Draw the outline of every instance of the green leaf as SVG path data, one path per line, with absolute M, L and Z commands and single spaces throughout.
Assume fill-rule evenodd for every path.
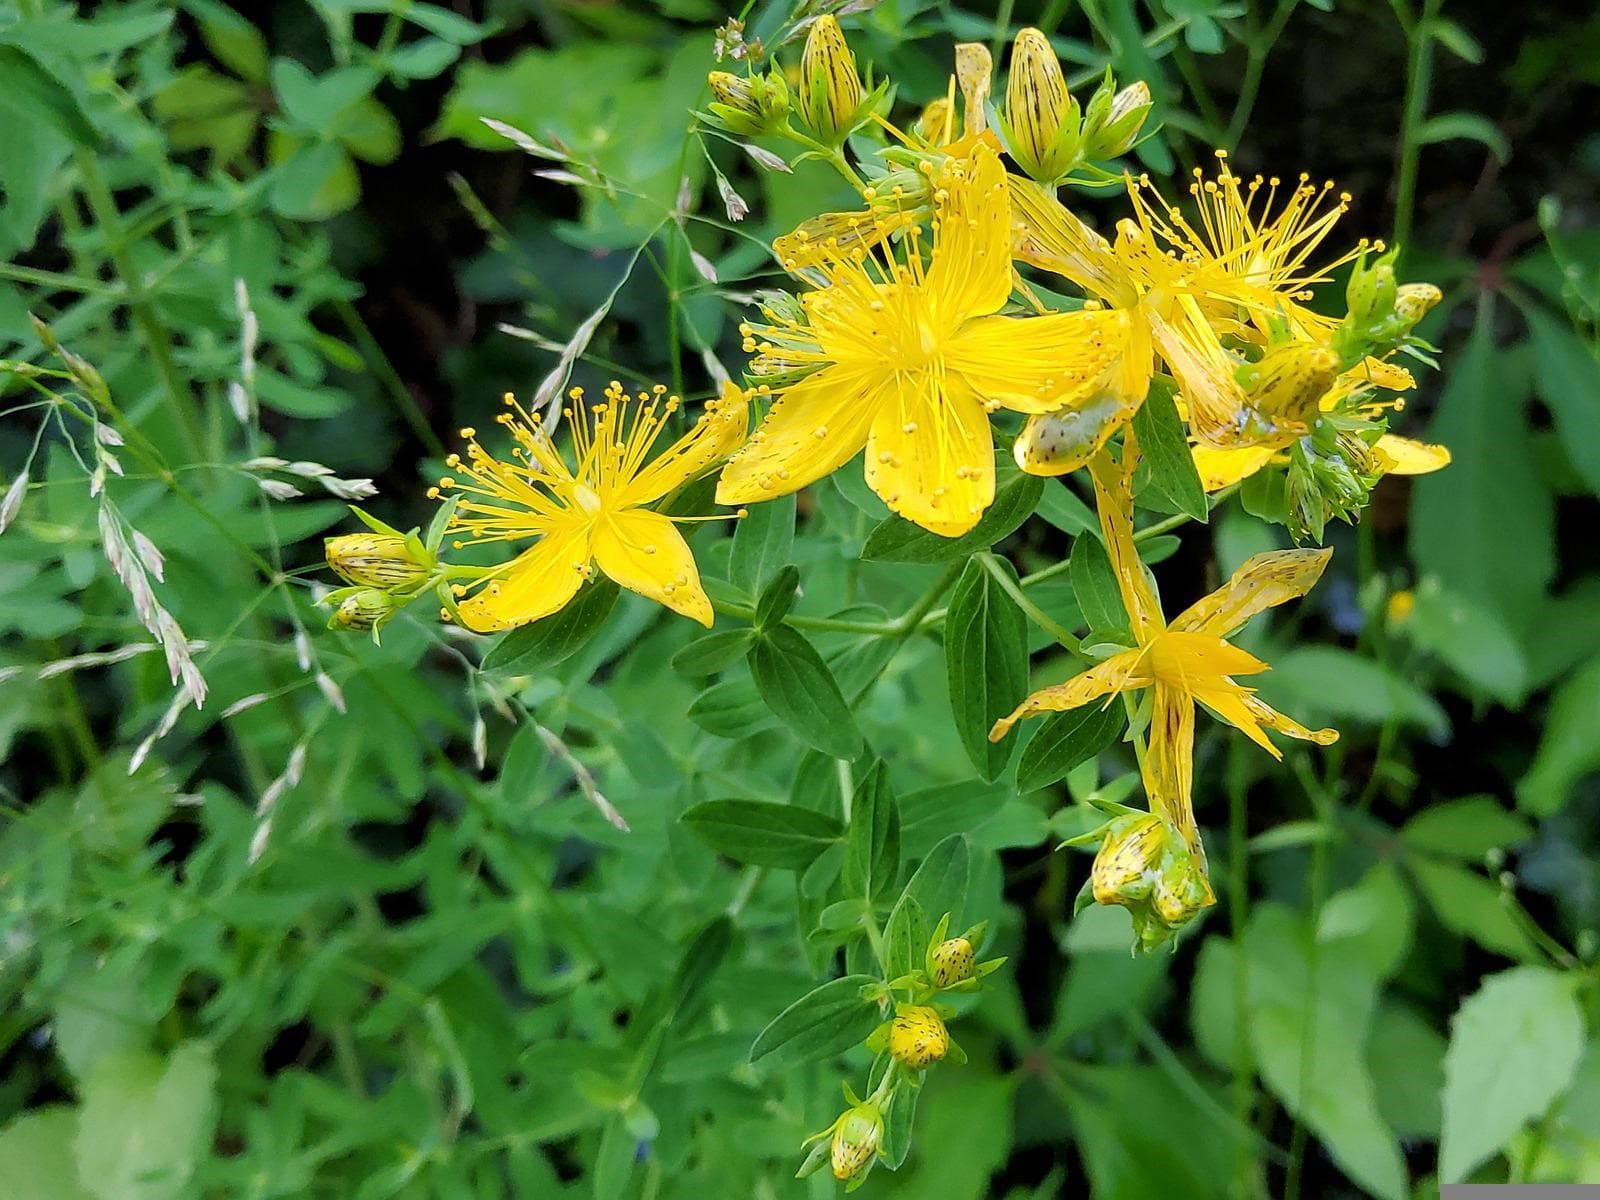
M 1436 740 L 1443 741 L 1449 734 L 1449 720 L 1437 702 L 1420 687 L 1376 662 L 1335 646 L 1301 646 L 1277 658 L 1269 675 L 1261 676 L 1263 694 L 1286 697 L 1284 706 L 1303 719 L 1301 709 L 1333 718 L 1362 720 L 1379 726 L 1391 718 L 1420 728 Z
M 1482 65 L 1485 56 L 1483 47 L 1468 31 L 1455 22 L 1435 15 L 1424 23 L 1426 32 L 1462 60 L 1472 65 Z
M 1570 1086 L 1584 1048 L 1584 1017 L 1575 994 L 1580 977 L 1537 966 L 1522 966 L 1488 978 L 1477 992 L 1464 1002 L 1452 1020 L 1450 1046 L 1446 1055 L 1440 1166 L 1440 1182 L 1460 1182 L 1478 1164 L 1501 1149 L 1523 1127 L 1537 1118 Z
M 1163 384 L 1153 383 L 1147 397 L 1132 419 L 1132 427 L 1151 472 L 1151 485 L 1165 497 L 1177 511 L 1203 523 L 1209 520 L 1209 507 L 1170 388 Z
M 72 1149 L 78 1126 L 78 1110 L 64 1105 L 52 1105 L 26 1111 L 0 1130 L 0 1164 L 4 1164 L 7 1200 L 91 1200 L 92 1195 L 79 1181 Z
M 884 1165 L 891 1170 L 898 1170 L 904 1163 L 911 1147 L 917 1104 L 922 1088 L 912 1079 L 896 1088 L 892 1095 L 892 1101 L 885 1116 L 881 1150 Z
M 696 639 L 673 655 L 670 665 L 675 672 L 690 677 L 703 677 L 722 671 L 747 653 L 753 635 L 745 629 L 712 633 Z
M 1532 829 L 1524 819 L 1508 811 L 1490 795 L 1476 795 L 1434 805 L 1414 816 L 1400 831 L 1401 842 L 1411 849 L 1480 863 L 1491 850 L 1514 847 L 1532 836 Z
M 1553 416 L 1564 447 L 1572 463 L 1596 495 L 1600 495 L 1600 361 L 1567 325 L 1530 305 L 1523 310 L 1531 337 L 1534 376 L 1539 395 Z
M 921 905 L 914 896 L 903 892 L 896 903 L 884 928 L 885 966 L 886 977 L 892 980 L 904 976 L 922 965 L 925 951 L 931 936 L 931 924 Z
M 1580 778 L 1600 765 L 1600 739 L 1595 736 L 1596 713 L 1600 713 L 1600 660 L 1593 660 L 1564 681 L 1552 695 L 1534 761 L 1517 788 L 1518 806 L 1536 815 L 1547 816 L 1560 810 L 1567 802 Z
M 620 590 L 617 584 L 603 576 L 597 576 L 582 587 L 569 603 L 554 614 L 510 631 L 485 656 L 481 669 L 487 672 L 516 675 L 532 674 L 555 666 L 582 648 L 603 624 L 616 603 Z
M 779 570 L 761 592 L 755 606 L 754 625 L 759 634 L 784 619 L 796 601 L 799 584 L 799 571 L 792 565 L 786 565 Z
M 1404 628 L 1417 646 L 1434 654 L 1475 687 L 1509 704 L 1521 699 L 1527 684 L 1527 664 L 1520 645 L 1497 614 L 1464 597 L 1444 590 L 1436 580 L 1426 580 L 1415 592 L 1416 605 Z
M 1380 1008 L 1374 1021 L 1368 1045 L 1367 1062 L 1376 1086 L 1379 1111 L 1402 1138 L 1437 1140 L 1440 1129 L 1446 1041 L 1418 1012 L 1392 1000 Z
M 846 832 L 842 822 L 830 815 L 798 806 L 757 801 L 721 800 L 703 802 L 688 809 L 680 819 L 696 836 L 717 852 L 742 863 L 800 871 L 806 869 L 822 851 L 839 842 Z
M 856 785 L 852 799 L 846 857 L 842 868 L 842 882 L 846 895 L 873 901 L 884 895 L 897 881 L 900 850 L 900 819 L 896 799 L 889 781 L 887 769 L 882 760 L 876 760 Z
M 332 142 L 305 145 L 274 170 L 270 195 L 272 207 L 281 215 L 295 220 L 310 221 L 321 220 L 346 210 L 355 204 L 360 192 L 359 178 L 353 161 L 341 146 Z
M 17 45 L 0 43 L 0 79 L 4 79 L 8 103 L 22 112 L 62 133 L 79 146 L 92 149 L 100 143 L 100 136 L 89 121 L 72 90 L 60 81 L 30 53 Z
M 935 845 L 909 880 L 902 894 L 916 901 L 924 914 L 951 914 L 953 928 L 960 928 L 967 890 L 970 858 L 970 844 L 965 834 L 956 834 L 946 838 Z
M 1539 956 L 1529 937 L 1508 911 L 1500 888 L 1480 875 L 1456 864 L 1417 859 L 1408 864 L 1419 886 L 1442 923 L 1450 930 L 1492 951 L 1514 959 L 1530 960 Z
M 1126 723 L 1126 712 L 1120 703 L 1105 704 L 1098 701 L 1069 711 L 1050 714 L 1040 722 L 1032 737 L 1024 747 L 1017 768 L 1017 790 L 1025 793 L 1047 786 L 1066 776 L 1073 768 L 1106 750 L 1117 740 Z
M 1492 122 L 1480 114 L 1459 111 L 1439 114 L 1424 120 L 1415 133 L 1416 141 L 1423 145 L 1455 140 L 1472 140 L 1484 145 L 1503 163 L 1511 157 L 1511 145 L 1504 133 Z
M 1420 571 L 1437 575 L 1446 587 L 1497 614 L 1520 635 L 1543 603 L 1555 570 L 1553 501 L 1534 458 L 1526 409 L 1527 383 L 1516 358 L 1499 352 L 1486 321 L 1479 325 L 1448 373 L 1439 412 L 1429 429 L 1429 440 L 1446 444 L 1455 456 L 1449 469 L 1415 479 L 1410 545 Z
M 992 744 L 987 735 L 995 721 L 1011 712 L 1025 695 L 1028 681 L 1027 621 L 980 558 L 970 560 L 954 588 L 943 630 L 948 693 L 956 730 L 969 760 L 982 778 L 989 782 L 1001 775 L 1016 743 L 1013 735 Z M 1014 581 L 1017 577 L 1009 563 L 1000 559 L 989 559 Z
M 184 0 L 183 6 L 194 13 L 204 42 L 218 61 L 240 78 L 253 84 L 261 84 L 267 80 L 269 55 L 265 39 L 256 27 L 232 9 L 216 0 Z
M 861 748 L 861 735 L 830 669 L 810 643 L 792 627 L 780 625 L 763 632 L 749 651 L 749 661 L 758 691 L 766 706 L 807 745 L 835 758 L 853 759 Z
M 320 76 L 314 76 L 299 62 L 283 58 L 273 60 L 271 71 L 272 84 L 286 117 L 305 133 L 326 133 L 331 131 L 334 121 L 349 108 L 370 95 L 379 81 L 377 73 L 366 67 L 338 67 Z
M 1043 491 L 1044 480 L 1036 476 L 1017 474 L 998 485 L 994 501 L 973 529 L 958 538 L 948 538 L 928 531 L 897 516 L 888 517 L 868 535 L 860 555 L 861 559 L 908 563 L 939 563 L 953 561 L 990 548 L 1019 527 L 1033 512 Z
M 720 682 L 702 692 L 690 705 L 687 714 L 690 720 L 707 731 L 720 737 L 741 738 L 759 730 L 773 727 L 772 715 L 750 678 L 738 677 Z
M 1365 1048 L 1378 989 L 1377 980 L 1363 960 L 1363 947 L 1343 938 L 1318 944 L 1296 915 L 1278 904 L 1258 907 L 1243 940 L 1249 967 L 1246 1024 L 1262 1078 L 1281 1103 L 1316 1133 L 1340 1168 L 1367 1191 L 1386 1200 L 1401 1200 L 1408 1195 L 1404 1163 L 1396 1140 L 1379 1115 L 1373 1081 L 1366 1069 Z
M 101 1059 L 85 1081 L 74 1148 L 80 1180 L 101 1200 L 174 1200 L 187 1194 L 198 1160 L 209 1151 L 216 1111 L 215 1087 L 217 1072 L 209 1046 L 192 1041 L 181 1044 L 165 1059 L 143 1051 L 126 1052 Z
M 881 1021 L 878 1006 L 862 999 L 862 987 L 877 982 L 867 975 L 848 975 L 820 986 L 791 1004 L 761 1031 L 751 1048 L 749 1061 L 761 1064 L 769 1072 L 806 1062 L 824 1059 L 840 1053 L 863 1041 Z
M 739 520 L 734 532 L 729 561 L 729 580 L 748 595 L 755 596 L 774 572 L 790 560 L 794 538 L 796 515 L 796 497 L 792 494 L 775 500 L 750 506 L 747 515 Z
M 1095 630 L 1114 630 L 1127 628 L 1129 620 L 1106 548 L 1097 535 L 1083 535 L 1074 540 L 1069 563 L 1069 572 L 1075 598 L 1089 628 Z

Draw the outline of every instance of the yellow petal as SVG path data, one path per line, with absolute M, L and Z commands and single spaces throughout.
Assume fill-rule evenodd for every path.
M 618 506 L 629 507 L 649 504 L 709 470 L 735 450 L 744 440 L 748 426 L 748 402 L 742 389 L 729 382 L 724 384 L 720 398 L 708 402 L 691 430 L 638 473 L 617 499 Z
M 962 388 L 924 389 L 929 383 L 925 377 L 902 384 L 892 402 L 879 406 L 867 445 L 865 476 L 867 484 L 900 516 L 942 536 L 956 537 L 972 529 L 993 499 L 995 483 L 993 442 L 988 416 L 976 399 Z
M 1221 719 L 1239 729 L 1276 759 L 1282 759 L 1282 753 L 1266 735 L 1265 729 L 1270 728 L 1291 737 L 1325 746 L 1338 740 L 1338 732 L 1327 728 L 1313 731 L 1274 709 L 1259 698 L 1252 689 L 1228 682 L 1197 692 L 1194 697 Z
M 1133 503 L 1129 479 L 1138 454 L 1125 448 L 1125 463 L 1119 466 L 1105 451 L 1097 455 L 1088 463 L 1095 490 L 1102 534 L 1134 636 L 1142 646 L 1165 626 L 1159 606 L 1132 538 Z
M 1218 449 L 1199 445 L 1192 447 L 1192 456 L 1204 489 L 1208 492 L 1213 492 L 1250 476 L 1266 465 L 1278 451 L 1270 445 L 1234 449 Z
M 1119 310 L 1089 310 L 1028 317 L 985 317 L 969 321 L 952 337 L 944 356 L 946 369 L 963 376 L 976 394 L 1015 411 L 1030 413 L 1052 412 L 1088 401 L 1100 389 L 1107 370 L 1120 358 L 1128 339 L 1128 314 Z
M 1225 585 L 1197 602 L 1172 622 L 1171 629 L 1206 633 L 1218 637 L 1226 637 L 1241 627 L 1256 614 L 1306 594 L 1317 582 L 1332 554 L 1331 549 L 1275 551 L 1254 555 L 1239 567 Z
M 1185 402 L 1191 434 L 1202 444 L 1223 448 L 1233 445 L 1246 409 L 1245 396 L 1235 376 L 1236 360 L 1229 354 L 1191 296 L 1179 296 L 1176 312 L 1170 317 L 1148 314 L 1156 347 L 1177 381 Z
M 1196 691 L 1231 676 L 1256 674 L 1269 670 L 1268 665 L 1248 652 L 1210 633 L 1170 629 L 1155 635 L 1147 647 L 1149 669 L 1157 679 L 1185 690 Z
M 1056 199 L 1053 190 L 1017 176 L 1010 176 L 1009 187 L 1014 223 L 1015 256 L 1021 261 L 1063 276 L 1102 299 L 1122 302 L 1132 291 L 1131 278 L 1112 250 L 1111 244 L 1068 210 Z
M 1166 819 L 1182 833 L 1191 851 L 1204 858 L 1192 806 L 1194 727 L 1194 706 L 1189 696 L 1179 689 L 1157 683 L 1154 689 L 1152 715 L 1148 738 L 1148 748 L 1143 764 L 1143 776 L 1151 811 Z
M 587 522 L 567 521 L 553 528 L 458 606 L 462 620 L 474 631 L 489 632 L 524 625 L 560 610 L 572 598 L 586 578 L 590 561 L 589 528 Z
M 1010 221 L 1005 172 L 993 148 L 978 142 L 969 158 L 949 158 L 937 176 L 933 255 L 926 277 L 926 289 L 940 317 L 952 324 L 965 317 L 992 314 L 1002 307 L 1011 293 Z
M 1395 391 L 1408 391 L 1416 386 L 1414 377 L 1405 367 L 1369 356 L 1344 374 L 1348 378 L 1354 378 L 1375 386 Z
M 669 519 L 648 510 L 635 509 L 604 514 L 596 524 L 593 537 L 593 553 L 597 566 L 614 581 L 710 628 L 713 622 L 713 609 L 703 590 L 691 549 Z
M 990 741 L 1000 741 L 1019 720 L 1045 712 L 1068 711 L 1108 695 L 1149 686 L 1154 680 L 1143 664 L 1141 651 L 1129 650 L 1118 653 L 1061 684 L 1043 689 L 1031 695 L 1008 716 L 996 721 L 989 734 Z
M 847 371 L 833 366 L 813 374 L 785 392 L 744 447 L 731 458 L 721 475 L 716 494 L 717 503 L 729 504 L 761 501 L 792 493 L 842 466 L 865 445 L 873 418 L 882 401 L 882 372 Z
M 1395 435 L 1383 435 L 1377 442 L 1375 448 L 1386 473 L 1408 475 L 1424 474 L 1439 470 L 1451 463 L 1452 457 L 1448 448 L 1440 444 L 1431 444 Z

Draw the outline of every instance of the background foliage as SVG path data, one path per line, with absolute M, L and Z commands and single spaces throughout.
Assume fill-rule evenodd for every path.
M 805 594 L 753 649 L 737 620 L 710 635 L 624 595 L 589 639 L 540 636 L 490 652 L 408 612 L 372 644 L 319 632 L 319 541 L 375 479 L 374 511 L 404 528 L 428 517 L 422 495 L 457 424 L 480 421 L 503 389 L 531 390 L 567 349 L 583 382 L 661 380 L 698 397 L 740 360 L 734 305 L 762 282 L 770 236 L 847 198 L 823 167 L 758 177 L 736 146 L 684 134 L 711 65 L 716 4 L 322 0 L 238 11 L 214 0 L 69 5 L 18 0 L 0 22 L 0 355 L 8 359 L 0 437 L 0 822 L 0 1178 L 13 1198 L 825 1195 L 831 1181 L 790 1182 L 801 1140 L 837 1111 L 837 1081 L 865 1059 L 748 1063 L 755 1034 L 829 973 L 837 941 L 932 855 L 945 869 L 934 902 L 990 929 L 1008 964 L 958 1027 L 972 1062 L 931 1074 L 907 1164 L 867 1188 L 916 1197 L 1425 1195 L 1432 1179 L 1600 1181 L 1600 1049 L 1595 968 L 1600 902 L 1600 565 L 1592 532 L 1600 480 L 1595 94 L 1600 15 L 1459 0 L 938 4 L 888 0 L 847 20 L 857 49 L 915 95 L 942 93 L 953 39 L 1005 44 L 1019 23 L 1041 25 L 1083 73 L 1148 79 L 1165 133 L 1142 147 L 1152 169 L 1184 168 L 1226 145 L 1244 170 L 1327 173 L 1353 193 L 1352 231 L 1399 239 L 1407 271 L 1447 290 L 1422 332 L 1445 350 L 1401 428 L 1451 445 L 1455 466 L 1412 487 L 1391 478 L 1359 530 L 1336 529 L 1329 576 L 1292 619 L 1249 635 L 1275 647 L 1267 694 L 1345 731 L 1331 751 L 1294 751 L 1284 769 L 1208 737 L 1197 788 L 1223 901 L 1168 955 L 1130 959 L 1122 912 L 1067 913 L 1087 860 L 1051 848 L 1075 829 L 1063 803 L 1128 786 L 1123 746 L 1074 767 L 1040 741 L 993 752 L 970 732 L 1020 694 L 1016 649 L 1051 646 L 1036 620 L 1094 626 L 1093 571 L 1055 572 L 1013 603 L 1014 580 L 1064 561 L 1090 516 L 1072 487 L 1019 481 L 1042 516 L 976 558 L 884 544 L 881 506 L 846 473 L 695 541 L 719 600 L 749 610 L 785 564 L 798 566 Z M 1180 607 L 1270 536 L 1228 510 L 1146 546 Z M 847 809 L 871 747 L 899 852 L 863 864 Z M 792 712 L 796 641 L 830 662 L 848 721 Z M 533 132 L 565 160 L 531 161 L 480 116 Z M 752 216 L 729 220 L 725 189 L 744 194 Z M 752 34 L 784 14 L 754 7 Z

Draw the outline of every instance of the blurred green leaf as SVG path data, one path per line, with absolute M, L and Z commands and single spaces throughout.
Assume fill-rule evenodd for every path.
M 1502 807 L 1491 795 L 1477 795 L 1432 805 L 1409 820 L 1400 832 L 1400 838 L 1406 846 L 1423 851 L 1469 861 L 1480 861 L 1492 850 L 1514 847 L 1532 836 L 1532 829 L 1525 820 Z
M 681 819 L 701 840 L 718 852 L 743 863 L 802 871 L 825 849 L 840 842 L 845 835 L 845 826 L 832 816 L 799 806 L 756 801 L 723 800 L 702 802 L 685 811 Z
M 1487 1157 L 1500 1150 L 1522 1126 L 1540 1116 L 1571 1083 L 1584 1048 L 1584 1017 L 1575 994 L 1579 979 L 1547 968 L 1526 965 L 1490 977 L 1460 1008 L 1452 1021 L 1450 1045 L 1446 1056 L 1440 1167 L 1440 1181 L 1458 1182 Z
M 186 1195 L 200 1157 L 208 1150 L 215 1120 L 217 1071 L 209 1046 L 193 1041 L 182 1043 L 165 1059 L 142 1051 L 123 1052 L 100 1060 L 84 1082 L 74 1150 L 81 1180 L 100 1200 L 165 1200 Z
M 1460 595 L 1446 591 L 1430 579 L 1415 590 L 1415 607 L 1404 626 L 1415 644 L 1441 658 L 1472 685 L 1510 704 L 1520 699 L 1527 685 L 1527 666 L 1520 646 L 1497 614 Z
M 1024 747 L 1017 768 L 1017 787 L 1020 792 L 1029 792 L 1049 785 L 1064 777 L 1075 767 L 1104 751 L 1115 742 L 1125 726 L 1127 718 L 1122 705 L 1096 702 L 1062 713 L 1052 713 L 1039 722 L 1031 738 Z
M 756 595 L 775 571 L 790 561 L 795 531 L 796 500 L 793 494 L 750 507 L 747 516 L 740 519 L 734 533 L 729 563 L 729 581 L 749 595 Z
M 1600 360 L 1565 323 L 1530 305 L 1522 309 L 1530 331 L 1534 374 L 1539 396 L 1554 417 L 1565 450 L 1593 493 L 1600 497 Z
M 1594 660 L 1560 684 L 1552 697 L 1533 763 L 1516 789 L 1519 806 L 1539 816 L 1551 815 L 1566 803 L 1579 779 L 1600 764 L 1600 738 L 1595 737 L 1595 719 L 1600 710 L 1600 660 Z
M 0 1164 L 4 1164 L 8 1200 L 88 1200 L 95 1195 L 80 1183 L 73 1151 L 78 1125 L 78 1110 L 64 1105 L 50 1105 L 32 1109 L 18 1116 L 0 1130 Z
M 1417 685 L 1369 659 L 1335 646 L 1300 645 L 1275 659 L 1271 673 L 1262 679 L 1262 692 L 1293 698 L 1282 706 L 1297 712 L 1302 709 L 1336 719 L 1356 719 L 1378 724 L 1391 720 L 1418 727 L 1439 742 L 1449 736 L 1449 721 L 1440 705 Z

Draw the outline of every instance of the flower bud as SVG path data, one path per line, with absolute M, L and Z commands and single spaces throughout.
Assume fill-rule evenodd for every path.
M 1255 421 L 1263 426 L 1259 433 L 1269 435 L 1295 431 L 1294 426 L 1307 427 L 1316 419 L 1322 397 L 1328 392 L 1339 372 L 1339 356 L 1326 346 L 1309 342 L 1295 342 L 1269 352 L 1248 373 L 1248 397 Z
M 330 569 L 350 584 L 374 588 L 403 587 L 421 582 L 433 572 L 433 563 L 418 555 L 405 537 L 367 532 L 325 538 L 325 556 Z
M 1397 296 L 1397 287 L 1391 258 L 1387 255 L 1369 267 L 1362 261 L 1358 261 L 1352 270 L 1346 293 L 1346 303 L 1351 320 L 1363 327 L 1381 320 L 1393 310 Z
M 1058 58 L 1043 33 L 1030 27 L 1019 32 L 1014 44 L 1005 98 L 1005 115 L 1009 152 L 1027 174 L 1043 182 L 1051 182 L 1065 174 L 1075 161 L 1079 138 L 1077 107 L 1070 95 Z
M 765 76 L 739 76 L 725 71 L 712 71 L 707 78 L 714 100 L 709 107 L 712 116 L 728 130 L 750 136 L 757 136 L 778 131 L 789 109 L 789 93 L 782 76 L 775 71 Z
M 1427 283 L 1408 283 L 1398 287 L 1394 303 L 1394 310 L 1408 332 L 1443 299 L 1443 293 L 1437 286 Z
M 947 988 L 971 978 L 974 970 L 974 949 L 971 942 L 964 936 L 945 940 L 932 950 L 930 957 L 932 981 L 937 988 Z
M 1186 846 L 1176 839 L 1169 847 L 1156 874 L 1151 893 L 1151 908 L 1157 918 L 1171 930 L 1186 923 L 1216 899 L 1204 871 Z
M 883 1126 L 882 1112 L 876 1104 L 866 1102 L 854 1106 L 841 1116 L 835 1125 L 830 1148 L 831 1169 L 836 1179 L 842 1182 L 854 1178 L 872 1159 L 881 1145 Z
M 928 104 L 924 109 L 916 125 L 916 131 L 919 137 L 930 146 L 942 146 L 955 139 L 954 114 L 953 106 L 948 99 L 941 97 Z
M 354 591 L 341 601 L 329 621 L 329 628 L 347 631 L 376 630 L 401 607 L 389 593 L 368 587 Z
M 900 1005 L 891 1024 L 889 1036 L 889 1049 L 892 1056 L 904 1066 L 920 1070 L 944 1058 L 949 1048 L 949 1035 L 942 1019 L 934 1009 L 926 1006 Z
M 812 132 L 827 145 L 839 145 L 850 132 L 863 99 L 863 90 L 854 55 L 848 46 L 836 18 L 825 14 L 814 22 L 803 50 L 799 90 L 800 113 Z
M 1128 151 L 1137 139 L 1152 106 L 1152 101 L 1148 84 L 1140 80 L 1115 93 L 1104 119 L 1085 130 L 1085 155 L 1093 159 L 1107 159 L 1116 157 Z

